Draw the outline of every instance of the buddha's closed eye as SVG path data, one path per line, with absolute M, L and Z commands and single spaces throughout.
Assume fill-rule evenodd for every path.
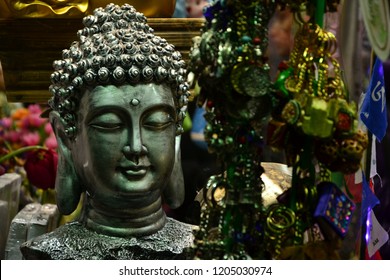
M 152 130 L 160 130 L 164 129 L 173 124 L 174 120 L 171 114 L 167 112 L 163 111 L 156 111 L 146 115 L 147 116 L 143 119 L 142 126 L 146 128 Z
M 122 118 L 114 113 L 105 113 L 95 117 L 89 122 L 89 126 L 100 131 L 113 131 L 120 130 L 126 127 L 126 121 L 122 120 Z M 142 127 L 149 130 L 162 130 L 168 127 L 174 123 L 174 119 L 171 114 L 165 111 L 154 111 L 146 114 L 142 119 Z
M 89 122 L 89 126 L 95 129 L 102 131 L 110 131 L 119 130 L 124 128 L 125 124 L 121 119 L 120 117 L 113 113 L 107 113 L 95 117 Z

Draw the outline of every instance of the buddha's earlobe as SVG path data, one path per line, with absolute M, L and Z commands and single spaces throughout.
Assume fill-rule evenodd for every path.
M 184 201 L 185 195 L 185 187 L 183 174 L 181 160 L 181 154 L 180 143 L 181 135 L 176 136 L 175 149 L 175 161 L 173 169 L 167 185 L 164 190 L 163 195 L 164 201 L 170 208 L 175 209 L 181 206 Z
M 50 112 L 50 121 L 57 139 L 58 146 L 57 150 L 58 154 L 58 165 L 55 185 L 57 206 L 62 215 L 69 215 L 77 208 L 80 198 L 82 192 L 82 188 L 75 170 L 71 154 L 70 145 L 70 141 L 71 141 L 65 133 L 65 128 L 64 123 L 60 116 L 57 112 Z

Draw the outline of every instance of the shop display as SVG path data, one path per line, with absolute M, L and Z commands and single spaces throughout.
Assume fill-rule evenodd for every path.
M 211 177 L 203 191 L 205 204 L 201 214 L 201 225 L 196 239 L 195 258 L 206 259 L 283 259 L 340 258 L 338 251 L 347 232 L 356 206 L 346 193 L 345 184 L 333 178 L 345 174 L 353 174 L 360 169 L 363 155 L 369 144 L 367 134 L 358 127 L 357 105 L 350 101 L 342 76 L 340 64 L 334 56 L 337 50 L 337 40 L 334 34 L 323 29 L 324 13 L 337 11 L 337 1 L 216 1 L 205 12 L 206 22 L 201 35 L 192 48 L 190 71 L 194 72 L 200 87 L 199 105 L 206 108 L 205 119 L 209 122 L 204 133 L 210 151 L 217 154 L 224 167 L 224 173 Z M 276 9 L 290 9 L 295 15 L 297 30 L 294 36 L 294 44 L 289 59 L 280 65 L 278 78 L 274 83 L 270 81 L 266 54 L 267 44 L 267 26 L 272 13 Z M 285 152 L 287 165 L 292 167 L 291 187 L 278 197 L 278 202 L 267 206 L 263 204 L 262 192 L 265 187 L 260 175 L 265 171 L 261 166 L 262 150 L 265 145 Z M 316 247 L 321 248 L 321 254 L 313 253 Z M 267 138 L 263 140 L 263 130 L 267 130 Z

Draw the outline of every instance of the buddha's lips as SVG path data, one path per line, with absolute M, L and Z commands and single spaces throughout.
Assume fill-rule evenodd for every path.
M 151 166 L 130 164 L 130 165 L 118 167 L 122 174 L 123 174 L 127 177 L 131 177 L 129 178 L 136 177 L 141 177 L 145 176 L 150 167 Z

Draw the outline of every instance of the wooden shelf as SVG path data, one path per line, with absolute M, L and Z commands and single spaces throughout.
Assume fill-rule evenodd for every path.
M 6 93 L 8 102 L 23 102 L 46 103 L 50 96 L 48 89 L 50 82 L 50 75 L 53 71 L 52 65 L 53 61 L 61 58 L 61 53 L 63 49 L 69 48 L 71 43 L 77 39 L 76 32 L 83 27 L 80 19 L 32 19 L 0 19 L 0 60 L 3 72 L 5 92 Z M 170 43 L 176 46 L 176 49 L 181 52 L 185 60 L 188 61 L 188 56 L 192 43 L 192 38 L 200 34 L 200 30 L 205 19 L 169 18 L 148 18 L 148 24 L 155 30 L 155 34 L 164 38 Z M 0 91 L 2 87 L 0 83 Z

